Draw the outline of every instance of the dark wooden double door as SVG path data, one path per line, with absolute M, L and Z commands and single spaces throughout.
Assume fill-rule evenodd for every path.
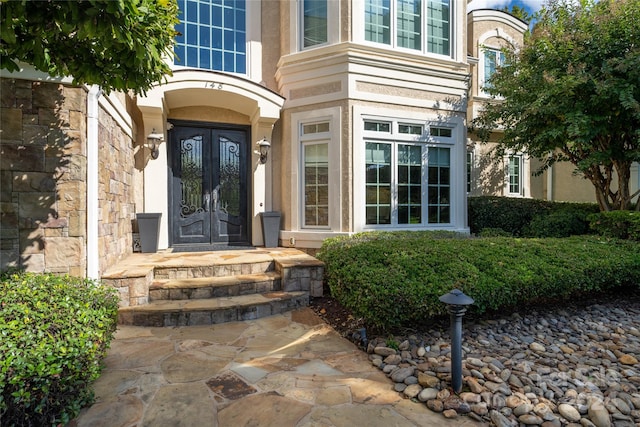
M 229 127 L 201 124 L 185 124 L 175 123 L 170 138 L 170 202 L 172 246 L 177 249 L 190 250 L 208 250 L 233 245 L 249 245 L 248 221 L 249 154 L 249 128 Z

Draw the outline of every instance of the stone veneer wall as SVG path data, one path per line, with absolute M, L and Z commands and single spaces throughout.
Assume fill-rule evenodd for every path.
M 142 192 L 142 180 L 136 179 L 134 147 L 132 140 L 123 130 L 114 119 L 101 108 L 99 112 L 99 188 L 98 192 L 99 204 L 99 267 L 101 274 L 120 259 L 133 252 L 132 229 L 132 221 L 135 217 L 136 208 L 135 203 L 135 197 L 136 191 Z
M 1 103 L 0 124 L 0 269 L 12 266 L 24 267 L 27 271 L 65 273 L 84 277 L 86 270 L 86 100 L 87 94 L 85 89 L 61 84 L 3 78 L 0 82 Z
M 86 145 L 87 131 L 87 92 L 84 88 L 61 84 L 17 79 L 1 78 L 0 86 L 0 270 L 11 266 L 22 267 L 28 271 L 63 273 L 84 277 L 86 273 L 87 169 Z M 132 221 L 134 217 L 136 184 L 134 165 L 134 149 L 131 138 L 103 108 L 99 112 L 99 268 L 101 273 L 122 257 L 132 252 Z

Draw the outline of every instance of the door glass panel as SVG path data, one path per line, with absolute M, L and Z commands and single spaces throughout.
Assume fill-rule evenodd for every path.
M 183 219 L 193 214 L 203 212 L 203 184 L 204 180 L 203 159 L 203 140 L 202 136 L 197 136 L 187 139 L 180 140 L 181 170 L 182 174 L 181 179 L 181 196 L 180 215 Z
M 229 215 L 240 216 L 240 144 L 225 137 L 220 137 L 219 142 L 219 154 L 220 158 L 219 175 L 218 208 Z

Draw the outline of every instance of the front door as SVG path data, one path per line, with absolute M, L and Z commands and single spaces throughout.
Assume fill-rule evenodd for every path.
M 247 190 L 248 186 L 248 128 L 219 127 L 203 125 L 181 126 L 176 124 L 171 132 L 170 162 L 171 196 L 170 200 L 172 247 L 197 250 L 229 245 L 249 245 L 248 236 Z

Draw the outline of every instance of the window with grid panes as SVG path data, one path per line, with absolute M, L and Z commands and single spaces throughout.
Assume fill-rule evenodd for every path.
M 521 188 L 522 176 L 521 172 L 522 166 L 522 156 L 518 155 L 511 155 L 508 159 L 508 192 L 511 194 L 521 194 Z
M 428 168 L 428 223 L 433 224 L 450 223 L 451 209 L 450 198 L 451 194 L 450 179 L 450 167 L 451 165 L 449 148 L 431 148 L 429 151 Z
M 481 86 L 484 88 L 490 87 L 488 81 L 490 78 L 496 71 L 498 67 L 503 65 L 505 61 L 505 57 L 504 52 L 497 49 L 488 48 L 484 48 L 483 55 L 483 60 L 484 64 L 482 69 L 483 73 Z
M 302 180 L 302 223 L 304 228 L 329 228 L 329 153 L 330 121 L 319 121 L 300 124 L 300 129 Z
M 303 145 L 304 171 L 304 225 L 311 227 L 319 226 L 324 227 L 329 226 L 329 190 L 328 167 L 328 143 L 309 143 Z
M 179 34 L 176 36 L 174 64 L 184 66 L 212 70 L 246 74 L 247 68 L 246 41 L 246 0 L 177 0 L 180 11 L 179 15 L 180 23 L 175 27 Z
M 451 56 L 451 39 L 452 8 L 450 0 L 364 0 L 365 40 L 397 47 L 442 55 Z
M 373 133 L 378 132 L 382 141 L 376 141 L 369 138 L 365 141 L 365 224 L 370 225 L 384 225 L 397 226 L 408 225 L 445 224 L 450 223 L 451 217 L 450 194 L 450 148 L 433 146 L 433 144 L 419 141 L 405 141 L 392 139 L 391 122 L 367 120 L 364 124 L 365 129 Z M 422 135 L 423 126 L 398 123 L 398 135 Z

